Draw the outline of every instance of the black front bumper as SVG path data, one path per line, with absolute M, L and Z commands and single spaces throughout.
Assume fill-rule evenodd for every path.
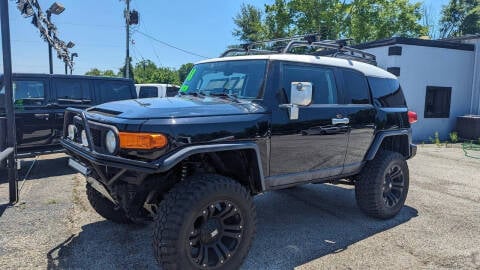
M 162 160 L 158 160 L 153 162 L 148 162 L 133 160 L 115 156 L 107 155 L 91 151 L 82 146 L 76 144 L 67 139 L 63 138 L 61 140 L 61 145 L 73 156 L 90 162 L 97 165 L 112 167 L 147 173 L 154 173 L 167 171 L 170 168 L 164 168 Z

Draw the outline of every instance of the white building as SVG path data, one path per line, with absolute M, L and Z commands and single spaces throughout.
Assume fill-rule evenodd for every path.
M 398 76 L 401 84 L 410 110 L 417 112 L 419 121 L 413 125 L 413 139 L 418 142 L 425 141 L 434 136 L 435 131 L 439 133 L 441 139 L 448 138 L 448 134 L 456 129 L 456 117 L 471 114 L 480 114 L 480 35 L 473 35 L 456 39 L 444 40 L 428 40 L 408 38 L 392 38 L 363 44 L 357 47 L 376 55 L 378 66 L 385 69 Z

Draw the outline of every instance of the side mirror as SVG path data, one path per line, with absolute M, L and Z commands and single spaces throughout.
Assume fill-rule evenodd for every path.
M 306 106 L 310 105 L 312 101 L 312 83 L 310 82 L 292 82 L 291 85 L 291 103 L 295 105 Z
M 299 110 L 298 106 L 307 106 L 311 104 L 312 100 L 312 82 L 291 82 L 291 104 L 280 104 L 279 107 L 282 108 L 288 108 L 290 117 L 290 120 L 298 120 Z

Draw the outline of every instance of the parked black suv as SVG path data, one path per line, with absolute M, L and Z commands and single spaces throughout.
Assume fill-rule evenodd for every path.
M 63 126 L 63 120 L 65 109 L 71 107 L 83 109 L 106 102 L 136 98 L 136 93 L 133 81 L 119 78 L 63 75 L 28 74 L 13 74 L 13 85 L 16 122 L 16 131 L 18 148 L 20 152 L 50 148 L 54 145 L 59 145 L 59 140 Z M 4 115 L 3 103 L 4 96 L 3 77 L 0 75 L 0 116 Z
M 178 97 L 160 99 L 156 98 L 108 103 L 85 110 L 67 110 L 62 144 L 71 156 L 69 164 L 87 177 L 87 194 L 93 208 L 105 218 L 119 223 L 142 222 L 153 219 L 155 224 L 153 241 L 156 259 L 164 269 L 237 269 L 247 255 L 255 233 L 256 214 L 252 196 L 264 192 L 309 183 L 325 183 L 345 179 L 355 185 L 356 198 L 360 209 L 370 216 L 382 219 L 394 217 L 404 205 L 409 185 L 409 174 L 406 160 L 416 155 L 416 147 L 411 142 L 410 123 L 416 121 L 414 113 L 408 111 L 402 91 L 396 77 L 380 68 L 356 61 L 322 56 L 283 54 L 226 57 L 203 61 L 194 66 L 183 85 Z

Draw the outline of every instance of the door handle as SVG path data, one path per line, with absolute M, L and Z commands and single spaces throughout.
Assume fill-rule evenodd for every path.
M 332 123 L 333 125 L 342 124 L 349 124 L 349 118 L 332 118 Z
M 39 114 L 34 114 L 34 117 L 37 119 L 43 119 L 48 120 L 50 115 L 51 114 L 47 114 L 37 113 Z

